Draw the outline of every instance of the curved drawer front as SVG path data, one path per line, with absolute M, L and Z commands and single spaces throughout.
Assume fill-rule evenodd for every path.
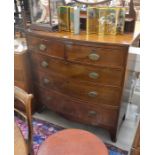
M 103 108 L 99 106 L 93 106 L 95 105 L 89 106 L 86 103 L 77 101 L 74 99 L 53 91 L 46 89 L 40 89 L 42 88 L 38 89 L 38 94 L 40 98 L 41 103 L 46 105 L 49 108 L 55 111 L 60 113 L 69 118 L 80 122 L 82 123 L 86 123 L 99 126 L 105 125 L 110 126 L 115 126 L 116 120 L 117 122 L 118 109 L 114 108 Z
M 88 64 L 101 66 L 105 66 L 117 68 L 123 67 L 125 64 L 125 62 L 127 54 L 126 50 L 123 50 L 125 49 L 120 47 L 116 48 L 108 47 L 101 48 L 85 46 L 73 45 L 67 45 L 66 44 L 65 49 L 67 53 L 67 58 L 68 60 L 83 63 Z
M 74 80 L 70 80 L 67 78 L 53 74 L 54 73 L 49 74 L 42 72 L 35 72 L 34 70 L 35 74 L 35 82 L 39 83 L 39 85 L 50 89 L 55 90 L 64 94 L 70 96 L 89 102 L 91 102 L 95 104 L 104 104 L 108 105 L 119 106 L 118 103 L 119 105 L 120 88 L 116 87 L 98 86 L 92 83 L 81 82 Z
M 32 37 L 28 36 L 28 43 L 29 49 L 34 51 L 37 52 L 41 52 L 42 54 L 51 55 L 49 56 L 64 58 L 64 45 L 60 42 L 54 40 L 50 40 L 40 39 L 36 37 Z
M 101 85 L 108 85 L 121 86 L 123 77 L 123 71 L 119 69 L 105 68 L 107 67 L 102 68 L 90 66 L 86 66 L 77 64 L 75 64 L 61 60 L 52 59 L 48 57 L 39 55 L 40 54 L 32 54 L 33 62 L 34 66 L 38 68 L 43 71 L 49 72 L 53 72 L 71 79 L 81 81 L 87 81 L 97 83 Z

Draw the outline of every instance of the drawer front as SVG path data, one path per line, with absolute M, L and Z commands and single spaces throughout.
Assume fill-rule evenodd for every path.
M 113 49 L 112 47 L 110 48 L 99 48 L 86 46 L 70 45 L 66 45 L 65 47 L 67 55 L 67 59 L 71 61 L 79 62 L 89 64 L 101 66 L 115 67 L 123 67 L 125 63 L 126 59 L 127 53 L 123 48 L 119 47 L 118 49 L 116 48 Z
M 66 116 L 71 118 L 69 119 L 73 119 L 82 123 L 85 123 L 100 126 L 104 125 L 111 126 L 115 126 L 116 121 L 118 113 L 118 110 L 114 108 L 105 108 L 98 106 L 91 105 L 88 106 L 86 103 L 77 101 L 74 99 L 61 94 L 50 90 L 41 88 L 36 90 L 38 90 L 38 95 L 42 104 L 44 104 L 49 108 L 55 111 L 65 115 Z
M 81 64 L 75 64 L 61 60 L 52 59 L 46 56 L 43 56 L 38 54 L 34 54 L 32 55 L 34 67 L 36 67 L 46 72 L 53 72 L 64 76 L 71 79 L 72 80 L 85 81 L 97 83 L 101 85 L 108 85 L 121 86 L 123 78 L 123 71 L 119 69 L 106 68 L 106 67 L 101 68 L 97 67 L 80 65 Z
M 30 37 L 29 35 L 28 39 L 28 43 L 29 49 L 37 52 L 41 52 L 43 54 L 49 55 L 55 57 L 64 58 L 64 45 L 60 42 L 54 40 L 50 40 L 40 39 L 36 37 Z
M 82 100 L 96 104 L 104 104 L 108 105 L 119 106 L 119 100 L 120 92 L 120 88 L 116 87 L 98 86 L 92 83 L 90 83 L 75 81 L 69 79 L 52 73 L 50 74 L 49 74 L 42 72 L 35 72 L 34 70 L 35 74 L 35 82 L 39 83 L 39 85 L 44 87 L 52 89 L 62 93 L 63 94 Z

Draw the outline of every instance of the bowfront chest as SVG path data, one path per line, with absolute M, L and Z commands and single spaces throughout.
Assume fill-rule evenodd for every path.
M 68 32 L 55 32 L 51 33 L 39 31 L 33 31 L 29 30 L 27 33 L 28 48 L 31 64 L 33 78 L 34 92 L 35 96 L 38 101 L 38 106 L 41 107 L 44 105 L 53 111 L 58 113 L 71 120 L 78 122 L 106 128 L 110 133 L 112 140 L 116 141 L 117 134 L 122 121 L 125 117 L 126 109 L 127 105 L 125 101 L 127 101 L 128 95 L 126 90 L 127 86 L 125 81 L 130 80 L 128 79 L 127 68 L 128 49 L 135 38 L 130 34 L 115 36 L 109 36 L 101 37 L 94 35 L 86 36 L 85 34 L 77 35 L 73 35 Z

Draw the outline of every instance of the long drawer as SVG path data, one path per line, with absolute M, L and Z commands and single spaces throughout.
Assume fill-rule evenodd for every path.
M 118 87 L 112 87 L 96 85 L 92 83 L 80 82 L 75 80 L 71 80 L 65 77 L 57 75 L 58 74 L 48 73 L 48 74 L 44 72 L 34 70 L 35 76 L 33 77 L 35 77 L 34 81 L 40 85 L 46 88 L 50 88 L 51 90 L 55 90 L 62 93 L 63 94 L 80 99 L 81 100 L 82 100 L 96 104 L 104 104 L 108 105 L 119 106 L 120 88 Z
M 65 115 L 68 117 L 75 119 L 77 121 L 94 125 L 102 126 L 103 125 L 111 126 L 115 126 L 116 121 L 118 114 L 118 109 L 116 108 L 104 108 L 99 106 L 91 105 L 88 106 L 86 103 L 77 101 L 74 99 L 61 94 L 51 90 L 39 87 L 37 87 L 38 96 L 40 100 L 41 103 L 46 105 L 49 108 L 55 111 Z
M 46 72 L 53 72 L 66 77 L 72 80 L 72 79 L 75 80 L 75 79 L 79 81 L 87 81 L 97 83 L 101 85 L 108 85 L 117 86 L 121 86 L 123 77 L 123 71 L 120 69 L 114 69 L 105 67 L 99 68 L 101 67 L 86 66 L 78 64 L 72 63 L 62 60 L 57 59 L 53 59 L 47 56 L 46 56 L 33 52 L 32 56 L 33 62 L 34 67 Z
M 63 43 L 55 40 L 51 40 L 41 39 L 37 37 L 28 36 L 27 41 L 28 39 L 28 43 L 29 49 L 43 54 L 53 56 L 53 57 L 64 58 L 64 44 L 61 44 Z
M 127 54 L 126 50 L 122 47 L 113 48 L 112 46 L 110 47 L 105 47 L 107 46 L 100 48 L 102 47 L 97 47 L 85 46 L 77 45 L 67 44 L 65 47 L 66 54 L 69 61 L 77 62 L 94 65 L 101 66 L 105 66 L 117 68 L 117 67 L 120 68 L 124 66 L 126 60 Z

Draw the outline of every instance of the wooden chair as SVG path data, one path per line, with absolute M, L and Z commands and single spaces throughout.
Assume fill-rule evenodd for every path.
M 18 109 L 14 108 L 15 113 L 22 117 L 23 118 L 27 121 L 28 129 L 28 136 L 27 145 L 28 155 L 33 155 L 32 142 L 33 142 L 32 138 L 33 132 L 32 121 L 31 106 L 33 95 L 31 94 L 29 94 L 20 88 L 15 86 L 14 89 L 14 93 L 15 101 L 18 100 L 16 101 L 20 101 L 20 103 L 24 106 L 25 110 L 25 112 L 21 111 Z

